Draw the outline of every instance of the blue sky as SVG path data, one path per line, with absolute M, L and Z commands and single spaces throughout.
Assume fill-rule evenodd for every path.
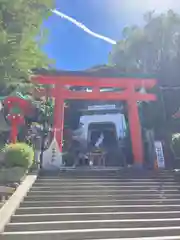
M 56 0 L 56 9 L 59 10 L 65 14 L 72 17 L 81 22 L 93 31 L 106 36 L 116 41 L 121 38 L 121 33 L 124 27 L 134 24 L 143 24 L 143 13 L 149 10 L 156 9 L 157 12 L 161 12 L 170 8 L 179 11 L 180 9 L 180 0 Z M 61 18 L 54 14 L 45 21 L 44 25 L 48 28 L 49 32 L 48 40 L 46 44 L 43 48 L 46 54 L 56 62 L 55 66 L 57 69 L 74 70 L 80 70 L 89 68 L 95 65 L 104 64 L 108 62 L 108 55 L 112 48 L 112 45 L 100 39 L 95 38 L 89 35 L 66 20 Z

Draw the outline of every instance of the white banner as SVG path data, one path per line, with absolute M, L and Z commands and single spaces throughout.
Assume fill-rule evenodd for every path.
M 165 162 L 163 150 L 162 143 L 161 141 L 155 141 L 154 144 L 155 148 L 156 158 L 158 168 L 165 168 Z
M 62 153 L 60 152 L 58 143 L 57 142 L 55 136 L 52 141 L 50 146 L 49 147 L 45 152 L 44 150 L 43 157 L 43 162 L 42 164 L 44 169 L 51 170 L 56 169 L 60 169 L 63 165 L 62 157 Z

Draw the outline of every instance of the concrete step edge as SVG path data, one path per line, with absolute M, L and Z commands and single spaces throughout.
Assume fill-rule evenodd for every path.
M 126 190 L 128 189 L 121 190 L 117 189 L 119 190 L 111 189 L 102 189 L 101 188 L 100 193 L 105 192 L 117 192 L 117 191 L 121 193 L 122 192 L 127 192 L 131 193 L 132 191 L 135 192 L 155 192 L 159 191 L 160 193 L 160 191 L 167 192 L 179 192 L 177 187 L 177 189 L 147 189 L 141 190 L 143 189 L 139 190 L 140 189 L 136 190 L 130 189 Z M 50 191 L 46 190 L 48 191 L 44 191 L 38 190 L 40 191 L 35 191 L 32 189 L 31 188 L 30 193 L 37 193 L 37 192 L 41 194 L 44 193 L 48 193 L 50 194 L 55 193 L 56 195 L 57 191 Z M 86 192 L 88 193 L 96 191 L 94 189 L 90 190 L 83 189 L 85 190 L 80 190 L 77 192 Z M 65 192 L 72 192 L 76 190 L 67 189 L 67 190 L 60 191 L 60 193 Z
M 180 186 L 176 185 L 166 185 L 168 186 L 162 185 L 153 185 L 135 186 L 125 186 L 119 185 L 113 186 L 98 186 L 94 185 L 90 186 L 61 186 L 57 187 L 51 186 L 53 187 L 48 187 L 44 185 L 41 187 L 33 186 L 31 190 L 34 191 L 42 191 L 40 190 L 48 191 L 52 190 L 53 192 L 54 190 L 61 191 L 63 189 L 69 189 L 73 190 L 82 189 L 88 189 L 90 188 L 102 190 L 103 189 L 110 188 L 108 189 L 114 188 L 118 189 L 118 190 L 122 188 L 123 190 L 123 188 L 128 189 L 126 188 L 133 189 L 149 188 L 166 189 L 176 189 Z
M 176 230 L 180 230 L 180 226 L 170 226 L 172 227 L 166 226 L 168 227 L 153 227 L 135 228 L 106 228 L 88 229 L 84 229 L 66 230 L 51 230 L 45 231 L 47 230 L 41 231 L 35 231 L 13 232 L 3 232 L 2 235 L 26 235 L 43 234 L 62 233 L 67 233 L 65 234 L 72 233 L 84 233 L 101 232 L 123 232 L 144 231 L 158 231 Z
M 48 209 L 65 209 L 65 208 L 69 209 L 73 208 L 77 209 L 90 208 L 155 208 L 172 207 L 180 207 L 180 204 L 163 204 L 145 205 L 117 205 L 113 204 L 115 205 L 103 205 L 91 206 L 87 205 L 77 206 L 50 206 L 44 208 Z M 44 209 L 43 205 L 42 207 L 21 207 L 20 205 L 19 210 L 25 210 Z
M 82 213 L 51 213 L 29 214 L 16 214 L 12 217 L 20 217 L 37 216 L 73 216 L 78 216 L 95 215 L 125 215 L 138 214 L 142 214 L 146 215 L 151 214 L 172 214 L 179 213 L 180 215 L 180 210 L 178 211 L 147 211 L 149 212 L 145 211 L 128 212 L 104 212 Z
M 74 223 L 72 224 L 79 223 L 133 223 L 134 221 L 137 222 L 167 222 L 174 221 L 172 222 L 180 221 L 180 218 L 162 218 L 158 219 L 118 219 L 100 220 L 83 220 L 65 221 L 51 221 L 33 222 L 16 222 L 11 223 L 11 222 L 7 224 L 7 226 L 11 226 L 26 225 L 37 225 L 46 224 L 44 225 L 51 224 L 65 224 Z
M 59 200 L 55 201 L 51 200 L 43 201 L 37 199 L 36 201 L 30 201 L 26 200 L 23 202 L 22 203 L 30 204 L 41 203 L 41 204 L 46 203 L 52 205 L 50 204 L 57 203 L 86 203 L 103 202 L 112 202 L 110 201 L 119 202 L 172 202 L 180 202 L 180 199 L 175 199 L 171 198 L 167 199 L 166 198 L 144 199 L 127 199 L 129 200 L 123 199 L 115 199 L 111 198 L 113 199 L 104 199 L 100 200 L 96 199 L 97 200 Z

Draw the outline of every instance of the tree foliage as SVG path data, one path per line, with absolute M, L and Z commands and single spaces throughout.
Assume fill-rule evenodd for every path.
M 46 30 L 42 27 L 43 19 L 49 16 L 49 10 L 53 4 L 53 0 L 10 0 L 0 0 L 0 75 L 1 77 L 0 82 L 0 86 L 4 87 L 7 83 L 15 82 L 17 83 L 28 80 L 28 78 L 32 68 L 43 67 L 48 67 L 49 61 L 45 55 L 41 50 L 41 46 L 44 42 L 46 33 Z
M 110 61 L 114 64 L 119 67 L 126 72 L 134 72 L 145 73 L 150 74 L 156 76 L 160 80 L 163 85 L 177 83 L 178 81 L 178 76 L 180 73 L 179 68 L 177 68 L 177 63 L 180 59 L 180 15 L 177 14 L 170 10 L 165 14 L 157 15 L 153 12 L 146 13 L 144 16 L 145 24 L 143 27 L 134 26 L 130 27 L 126 27 L 123 31 L 123 39 L 118 42 L 115 46 L 113 50 L 110 55 Z M 171 81 L 168 80 L 171 75 Z
M 154 90 L 158 97 L 158 104 L 150 104 L 153 106 L 148 106 L 149 110 L 144 111 L 149 114 L 149 122 L 153 121 L 153 123 L 159 127 L 163 125 L 162 118 L 163 114 L 168 127 L 172 124 L 172 116 L 178 109 L 180 105 L 180 88 L 176 88 L 180 85 L 180 66 L 179 68 L 180 60 L 180 15 L 171 10 L 166 13 L 156 15 L 154 11 L 146 13 L 144 16 L 144 26 L 141 27 L 137 26 L 126 27 L 123 31 L 123 37 L 114 47 L 110 55 L 110 64 L 113 65 L 122 72 L 129 74 L 147 74 L 157 79 L 159 88 Z M 176 87 L 172 89 L 175 85 Z

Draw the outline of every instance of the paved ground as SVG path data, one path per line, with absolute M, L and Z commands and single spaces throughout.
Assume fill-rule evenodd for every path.
M 180 239 L 180 185 L 173 173 L 169 172 L 153 173 L 154 172 L 114 171 L 72 171 L 59 174 L 55 176 L 47 174 L 38 178 L 32 188 L 6 228 L 1 238 L 3 240 L 47 240 L 51 239 L 72 240 L 118 239 L 145 240 L 171 240 Z

